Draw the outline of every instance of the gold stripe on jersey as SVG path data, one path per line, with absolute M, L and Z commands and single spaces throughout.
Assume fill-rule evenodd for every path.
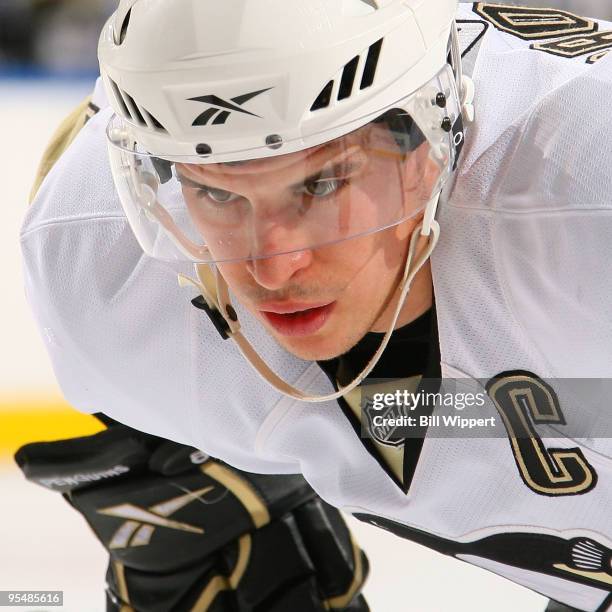
M 593 572 L 572 568 L 564 564 L 554 564 L 554 567 L 562 571 L 574 574 L 588 578 L 605 584 L 612 585 L 612 574 L 605 572 Z
M 42 156 L 29 197 L 30 204 L 36 195 L 45 178 L 59 158 L 72 142 L 83 127 L 92 116 L 97 112 L 97 108 L 91 104 L 91 99 L 89 96 L 73 110 L 63 121 L 57 129 Z

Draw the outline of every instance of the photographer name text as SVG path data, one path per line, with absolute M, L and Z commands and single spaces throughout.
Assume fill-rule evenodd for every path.
M 389 417 L 381 415 L 376 415 L 372 418 L 372 422 L 375 427 L 387 427 L 391 428 L 404 427 L 450 427 L 462 429 L 471 429 L 479 427 L 496 427 L 496 417 L 468 418 L 457 415 L 422 415 L 418 417 L 414 416 L 397 416 Z

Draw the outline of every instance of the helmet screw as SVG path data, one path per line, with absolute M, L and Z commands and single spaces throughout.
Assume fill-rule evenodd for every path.
M 203 156 L 212 154 L 212 150 L 210 146 L 206 144 L 202 143 L 196 145 L 196 153 Z
M 265 141 L 267 146 L 271 149 L 279 149 L 283 144 L 283 140 L 281 136 L 277 134 L 267 136 L 266 141 Z
M 226 306 L 226 312 L 229 318 L 234 322 L 238 321 L 238 317 L 236 312 L 232 305 L 228 304 Z
M 446 132 L 450 132 L 452 129 L 452 123 L 450 118 L 446 116 L 443 120 L 441 125 L 442 129 Z
M 444 93 L 440 92 L 439 92 L 436 97 L 435 102 L 437 106 L 441 108 L 445 108 L 447 104 L 447 99 Z

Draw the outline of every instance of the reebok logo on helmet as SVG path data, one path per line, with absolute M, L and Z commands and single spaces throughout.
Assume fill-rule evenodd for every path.
M 188 99 L 191 100 L 205 103 L 211 105 L 208 109 L 201 113 L 193 122 L 191 126 L 199 126 L 208 125 L 210 121 L 213 117 L 212 125 L 220 125 L 225 124 L 232 111 L 260 118 L 260 116 L 241 108 L 242 105 L 259 95 L 268 91 L 273 88 L 268 88 L 236 96 L 229 102 L 215 95 L 207 95 Z

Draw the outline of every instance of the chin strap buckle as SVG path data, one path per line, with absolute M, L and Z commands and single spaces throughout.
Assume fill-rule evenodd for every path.
M 202 295 L 200 295 L 191 300 L 194 307 L 205 312 L 208 316 L 221 337 L 225 340 L 229 339 L 231 330 L 228 323 L 219 311 L 215 308 L 210 307 Z

